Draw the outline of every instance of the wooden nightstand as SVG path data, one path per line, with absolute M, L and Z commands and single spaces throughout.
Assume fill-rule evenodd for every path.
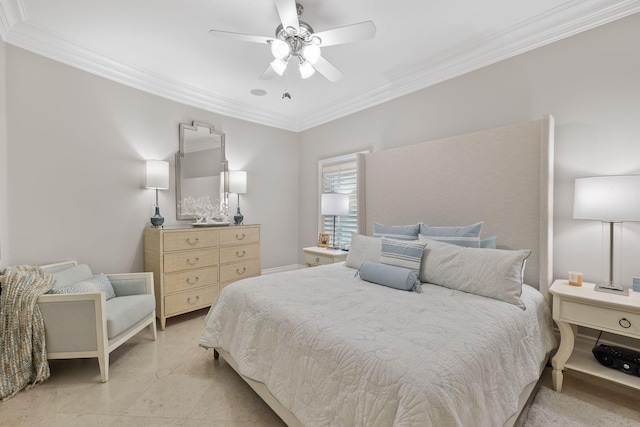
M 577 326 L 582 326 L 640 340 L 640 294 L 630 290 L 629 296 L 615 295 L 594 291 L 594 283 L 585 283 L 579 287 L 569 285 L 567 280 L 555 280 L 549 291 L 553 296 L 553 318 L 560 331 L 561 339 L 559 348 L 552 360 L 553 371 L 552 376 L 554 389 L 560 392 L 562 388 L 563 376 L 563 370 L 567 368 L 586 373 L 635 388 L 640 390 L 640 377 L 626 374 L 612 368 L 605 367 L 598 362 L 593 355 L 590 347 L 577 346 L 574 350 Z
M 304 260 L 307 267 L 329 264 L 345 261 L 349 252 L 344 251 L 317 247 L 308 247 L 303 249 L 304 253 Z

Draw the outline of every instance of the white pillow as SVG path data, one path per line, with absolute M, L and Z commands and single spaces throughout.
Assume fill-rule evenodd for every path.
M 420 281 L 426 282 L 511 303 L 525 310 L 525 306 L 520 299 L 525 265 L 526 260 L 530 254 L 531 250 L 518 250 L 514 251 L 494 249 L 468 248 L 440 242 L 428 240 L 425 249 L 420 272 Z
M 351 240 L 349 251 L 345 262 L 345 266 L 353 268 L 360 269 L 362 264 L 365 262 L 379 263 L 382 246 L 382 238 L 356 234 L 353 234 Z

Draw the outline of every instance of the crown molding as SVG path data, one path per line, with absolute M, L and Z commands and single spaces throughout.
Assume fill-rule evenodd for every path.
M 336 101 L 303 118 L 288 116 L 235 101 L 174 80 L 152 71 L 108 55 L 29 22 L 22 0 L 0 0 L 0 34 L 6 42 L 63 63 L 140 90 L 168 99 L 231 117 L 296 132 L 300 132 L 422 89 L 587 30 L 630 15 L 640 11 L 640 0 L 600 0 L 594 1 L 574 0 L 483 39 L 471 42 L 452 52 L 448 52 L 410 70 Z

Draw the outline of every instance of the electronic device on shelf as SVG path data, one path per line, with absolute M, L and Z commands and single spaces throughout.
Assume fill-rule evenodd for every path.
M 595 346 L 592 351 L 593 354 L 597 361 L 604 366 L 612 368 L 628 374 L 640 376 L 640 352 L 622 347 L 601 344 Z

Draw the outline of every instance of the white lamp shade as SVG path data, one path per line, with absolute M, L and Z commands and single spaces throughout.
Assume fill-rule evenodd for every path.
M 573 219 L 588 219 L 609 222 L 640 221 L 640 175 L 629 175 L 625 176 L 604 176 L 581 178 L 575 180 Z
M 169 162 L 157 160 L 146 160 L 145 171 L 145 187 L 155 189 L 169 189 Z
M 345 215 L 349 213 L 349 194 L 333 193 L 323 193 L 321 199 L 321 215 Z
M 247 189 L 247 171 L 229 171 L 228 174 L 229 182 L 228 189 L 229 193 L 242 194 L 246 193 Z

